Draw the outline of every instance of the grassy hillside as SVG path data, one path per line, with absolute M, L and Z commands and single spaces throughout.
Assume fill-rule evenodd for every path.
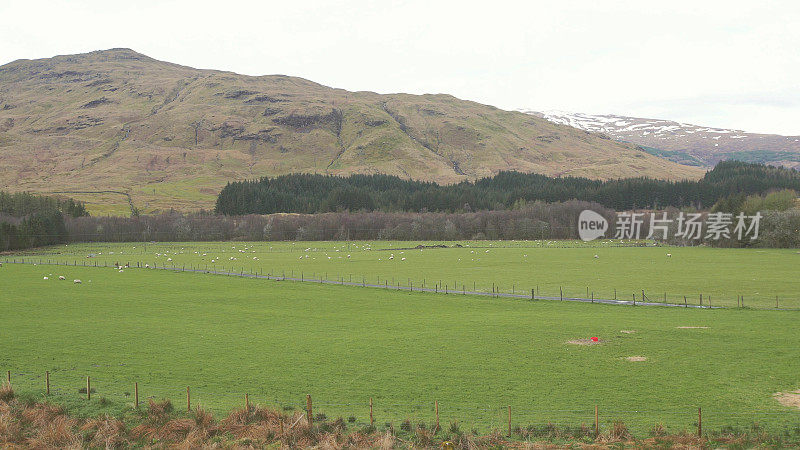
M 277 75 L 254 77 L 225 72 L 196 69 L 158 61 L 126 48 L 35 60 L 19 60 L 0 67 L 0 189 L 51 192 L 67 191 L 87 203 L 92 213 L 129 213 L 129 200 L 143 212 L 173 208 L 184 210 L 213 207 L 215 195 L 229 181 L 296 172 L 340 174 L 385 173 L 411 178 L 449 183 L 511 169 L 526 172 L 608 178 L 646 175 L 659 178 L 699 178 L 703 171 L 663 160 L 631 146 L 517 112 L 510 112 L 444 95 L 377 94 L 334 89 L 299 78 Z

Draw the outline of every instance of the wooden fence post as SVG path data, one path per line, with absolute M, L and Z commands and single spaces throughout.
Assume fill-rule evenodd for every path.
M 560 300 L 563 301 L 563 289 L 560 285 L 559 290 L 560 288 Z
M 439 428 L 439 407 L 438 400 L 435 400 L 435 411 L 436 419 L 434 433 L 438 432 Z
M 139 405 L 139 397 L 138 382 L 135 382 L 134 385 L 134 401 L 135 409 L 138 409 Z
M 684 301 L 685 307 L 688 307 L 687 301 L 687 297 L 685 295 L 684 297 Z
M 702 411 L 701 407 L 698 407 L 698 437 L 702 437 Z
M 313 426 L 313 418 L 312 399 L 310 395 L 311 394 L 307 394 L 307 420 L 309 424 L 309 426 Z
M 87 400 L 90 400 L 91 398 L 91 389 L 90 378 L 91 377 L 87 376 L 86 381 L 86 386 Z
M 11 372 L 9 369 L 7 372 L 7 384 L 10 385 L 11 385 Z
M 373 400 L 371 396 L 370 398 L 369 406 L 370 414 L 370 426 L 374 426 L 373 407 Z
M 46 371 L 45 377 L 46 385 L 46 394 L 49 395 L 50 395 L 50 376 L 49 371 Z
M 187 385 L 186 390 L 187 409 L 187 412 L 191 412 L 190 390 L 190 389 L 189 385 L 188 387 Z
M 249 411 L 250 409 L 249 396 L 246 392 L 245 397 L 245 403 L 246 411 Z
M 599 414 L 598 405 L 595 405 L 595 436 L 599 436 Z
M 512 406 L 508 405 L 508 435 L 510 438 L 512 434 L 512 430 L 511 411 L 511 407 Z

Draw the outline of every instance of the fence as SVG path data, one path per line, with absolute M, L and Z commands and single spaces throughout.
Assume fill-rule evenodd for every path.
M 499 431 L 512 436 L 526 433 L 536 436 L 558 433 L 562 435 L 576 434 L 580 435 L 605 433 L 622 422 L 635 437 L 643 437 L 659 432 L 696 434 L 701 436 L 722 433 L 749 432 L 754 430 L 800 436 L 800 411 L 760 410 L 736 411 L 720 407 L 704 408 L 696 406 L 659 409 L 615 409 L 613 405 L 594 404 L 570 409 L 537 408 L 533 405 L 479 405 L 434 398 L 414 403 L 400 403 L 368 396 L 358 403 L 322 403 L 310 394 L 298 395 L 291 400 L 269 398 L 269 393 L 262 389 L 238 392 L 211 392 L 195 386 L 165 388 L 152 381 L 126 381 L 98 376 L 78 376 L 75 370 L 47 371 L 38 374 L 7 371 L 3 380 L 19 393 L 35 396 L 36 400 L 68 404 L 72 407 L 92 406 L 94 411 L 121 406 L 134 409 L 145 408 L 149 400 L 170 399 L 177 411 L 191 411 L 198 407 L 222 414 L 236 408 L 249 408 L 258 404 L 280 410 L 302 412 L 310 423 L 341 417 L 354 426 L 374 426 L 379 429 L 415 427 L 421 426 L 436 430 L 455 428 L 476 433 Z
M 383 277 L 378 275 L 368 279 L 365 275 L 317 273 L 308 274 L 296 269 L 282 270 L 268 269 L 265 274 L 263 267 L 237 267 L 221 265 L 180 265 L 160 263 L 142 263 L 114 265 L 105 260 L 98 264 L 97 260 L 92 260 L 88 265 L 86 260 L 74 260 L 45 259 L 33 256 L 17 258 L 4 258 L 3 263 L 11 264 L 53 265 L 79 267 L 115 267 L 121 269 L 153 269 L 221 275 L 272 280 L 344 285 L 414 292 L 422 292 L 449 295 L 463 295 L 532 300 L 551 300 L 631 306 L 661 306 L 712 309 L 727 307 L 732 298 L 721 299 L 707 294 L 679 295 L 642 290 L 630 293 L 619 292 L 615 289 L 611 292 L 596 292 L 586 285 L 584 293 L 573 287 L 568 289 L 564 286 L 547 286 L 551 291 L 546 291 L 539 285 L 522 288 L 513 283 L 509 286 L 501 286 L 496 283 L 482 287 L 473 283 L 424 278 L 416 281 L 410 278 Z M 776 294 L 773 307 L 768 296 L 755 299 L 738 294 L 736 300 L 736 308 L 780 310 L 799 310 L 796 299 L 781 299 Z

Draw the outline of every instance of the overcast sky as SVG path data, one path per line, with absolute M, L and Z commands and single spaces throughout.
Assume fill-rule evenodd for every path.
M 507 109 L 561 110 L 661 118 L 748 131 L 800 135 L 800 1 L 772 1 L 655 1 L 563 0 L 509 2 L 423 1 L 213 1 L 1 1 L 0 6 L 0 65 L 21 58 L 31 59 L 125 46 L 155 58 L 200 68 L 228 70 L 249 75 L 280 74 L 299 76 L 333 87 L 381 92 L 446 93 Z

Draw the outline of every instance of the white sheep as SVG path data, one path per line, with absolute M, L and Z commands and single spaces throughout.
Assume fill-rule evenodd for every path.
M 667 253 L 666 255 L 669 259 L 670 257 L 671 259 L 672 255 L 671 253 Z
M 599 255 L 595 254 L 594 257 L 595 259 L 599 259 Z
M 58 279 L 61 280 L 65 280 L 67 279 L 63 276 L 59 276 Z
M 75 284 L 80 284 L 82 283 L 80 279 L 74 279 L 73 282 Z
M 404 261 L 407 259 L 404 257 L 400 259 L 402 260 L 400 261 Z
M 46 276 L 42 278 L 45 280 L 49 280 L 49 277 Z

